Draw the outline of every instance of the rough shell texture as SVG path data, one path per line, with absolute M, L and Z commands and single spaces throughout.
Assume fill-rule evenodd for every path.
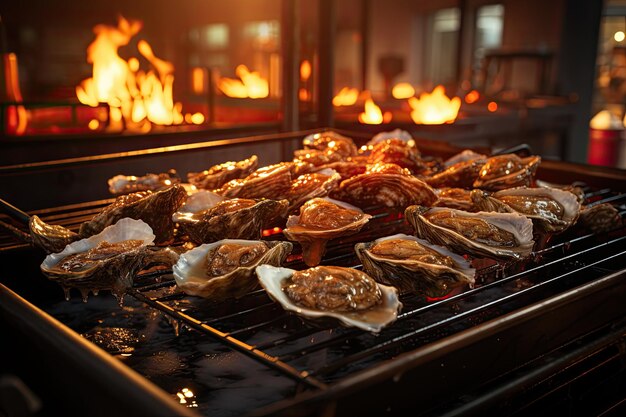
M 404 130 L 399 129 L 395 129 L 391 131 L 381 132 L 375 135 L 367 144 L 368 146 L 377 144 L 377 143 L 385 141 L 389 139 L 398 139 L 407 142 L 414 140 L 410 133 Z
M 369 166 L 365 173 L 343 181 L 337 191 L 331 197 L 365 208 L 370 206 L 381 205 L 392 207 L 404 208 L 412 204 L 431 205 L 438 199 L 434 190 L 426 183 L 412 176 L 409 171 L 393 164 L 377 164 Z
M 55 253 L 60 252 L 69 244 L 80 239 L 79 235 L 64 227 L 57 225 L 51 225 L 42 221 L 38 216 L 35 215 L 30 218 L 29 223 L 30 234 L 34 244 L 38 247 L 42 248 L 46 253 Z
M 175 170 L 171 170 L 165 173 L 156 174 L 150 173 L 140 177 L 134 176 L 117 175 L 108 180 L 109 192 L 115 195 L 119 195 L 142 191 L 158 191 L 170 187 L 171 185 L 180 183 L 180 179 Z
M 110 205 L 106 207 L 89 221 L 82 224 L 79 233 L 84 238 L 101 232 L 104 228 L 115 223 L 125 217 L 144 220 L 152 229 L 156 237 L 155 243 L 167 243 L 173 239 L 174 225 L 171 215 L 178 210 L 185 200 L 187 195 L 183 187 L 179 185 L 175 185 L 167 189 L 154 193 L 148 191 L 135 193 L 119 197 Z
M 364 214 L 360 209 L 343 202 L 327 198 L 316 198 L 309 201 L 301 207 L 300 214 L 290 216 L 287 221 L 287 228 L 282 231 L 289 240 L 299 242 L 303 250 L 303 260 L 309 266 L 315 266 L 319 264 L 324 254 L 326 245 L 329 240 L 339 237 L 346 236 L 356 233 L 367 223 L 372 216 L 368 214 Z M 301 217 L 304 212 L 312 210 L 321 210 L 324 216 L 328 216 L 329 220 L 334 220 L 339 217 L 338 212 L 348 213 L 348 211 L 355 211 L 359 213 L 354 220 L 340 226 L 324 228 L 314 227 L 301 224 Z
M 238 162 L 232 161 L 226 162 L 212 167 L 207 170 L 200 172 L 191 172 L 187 174 L 188 181 L 200 189 L 206 189 L 211 190 L 219 188 L 229 181 L 236 179 L 244 178 L 256 170 L 258 166 L 258 157 L 253 155 L 249 158 Z
M 315 310 L 296 305 L 283 291 L 283 282 L 291 277 L 295 271 L 287 268 L 279 268 L 268 265 L 260 265 L 257 269 L 257 274 L 260 282 L 271 298 L 280 303 L 283 308 L 305 318 L 314 320 L 329 317 L 339 320 L 345 326 L 356 327 L 374 333 L 378 333 L 385 327 L 395 321 L 398 313 L 402 306 L 399 300 L 397 291 L 394 287 L 378 284 L 382 294 L 382 304 L 365 311 L 347 312 L 338 312 Z
M 225 239 L 217 242 L 202 245 L 181 255 L 178 261 L 173 267 L 173 273 L 177 284 L 185 293 L 215 300 L 222 300 L 240 297 L 257 288 L 259 283 L 253 271 L 259 264 L 268 264 L 276 266 L 280 266 L 293 248 L 291 242 L 238 240 Z M 269 250 L 252 265 L 238 268 L 227 274 L 215 277 L 209 277 L 206 271 L 207 265 L 207 257 L 216 249 L 227 243 L 241 245 L 254 245 L 260 243 L 264 244 Z
M 446 208 L 429 208 L 417 206 L 411 206 L 406 209 L 405 214 L 406 219 L 414 228 L 417 236 L 439 245 L 445 246 L 457 253 L 464 254 L 469 254 L 476 257 L 484 257 L 502 259 L 519 259 L 527 256 L 531 253 L 534 244 L 533 237 L 533 222 L 521 214 L 511 213 L 490 213 L 484 212 L 472 213 Z M 433 214 L 442 211 L 446 211 L 454 216 L 483 220 L 492 226 L 512 234 L 517 242 L 511 247 L 493 246 L 471 240 L 453 230 L 431 223 L 424 214 L 428 212 Z
M 471 150 L 465 150 L 447 159 L 444 163 L 444 167 L 450 167 L 460 162 L 469 161 L 479 159 L 486 160 L 488 157 L 485 155 L 477 153 Z
M 580 215 L 577 224 L 580 224 L 584 228 L 594 233 L 602 233 L 617 229 L 624 226 L 625 223 L 617 209 L 609 203 L 603 203 L 585 207 L 580 211 Z
M 245 178 L 241 179 L 233 180 L 225 184 L 222 188 L 215 190 L 216 193 L 228 198 L 250 198 L 248 199 L 275 197 L 284 195 L 290 190 L 292 179 L 292 170 L 296 164 L 293 163 L 281 163 L 260 168 Z
M 120 220 L 114 225 L 108 226 L 99 234 L 77 241 L 66 246 L 64 250 L 58 253 L 48 255 L 41 265 L 42 272 L 50 279 L 59 283 L 66 288 L 96 289 L 110 289 L 119 294 L 132 285 L 134 276 L 145 264 L 150 254 L 146 248 L 153 242 L 155 237 L 151 229 L 144 221 L 125 218 Z M 117 243 L 131 239 L 144 241 L 142 245 L 128 251 L 120 253 L 115 256 L 92 262 L 89 267 L 79 271 L 66 271 L 56 267 L 60 262 L 70 255 L 86 252 L 96 247 L 102 242 Z
M 473 160 L 459 162 L 455 164 L 427 179 L 426 182 L 433 187 L 439 188 L 443 187 L 458 188 L 471 188 L 486 160 L 478 159 Z
M 510 188 L 532 185 L 535 173 L 541 161 L 540 156 L 532 156 L 525 158 L 521 158 L 514 154 L 506 154 L 489 158 L 481 169 L 478 177 L 472 187 L 479 188 L 495 191 Z
M 580 205 L 576 196 L 570 192 L 553 188 L 532 188 L 520 187 L 498 191 L 490 195 L 482 190 L 472 190 L 471 195 L 472 201 L 477 208 L 483 211 L 490 211 L 504 213 L 511 213 L 518 212 L 533 220 L 537 226 L 548 232 L 561 232 L 575 223 L 579 215 Z M 552 204 L 561 208 L 563 212 L 561 216 L 557 216 L 545 202 L 552 200 Z M 504 200 L 519 199 L 521 203 L 513 207 L 505 202 Z M 532 198 L 540 198 L 544 201 L 538 202 L 528 201 Z
M 323 151 L 330 151 L 340 155 L 345 158 L 346 157 L 357 155 L 357 147 L 352 139 L 332 131 L 317 133 L 306 136 L 303 140 L 303 146 L 307 149 L 313 149 Z
M 315 173 L 304 174 L 292 181 L 291 186 L 287 194 L 280 197 L 289 200 L 289 211 L 292 212 L 297 209 L 310 199 L 327 196 L 333 190 L 338 187 L 342 177 L 334 170 L 328 169 L 326 170 L 321 170 Z
M 377 281 L 384 284 L 395 286 L 401 293 L 408 292 L 419 292 L 431 297 L 441 297 L 447 295 L 453 288 L 474 283 L 475 269 L 471 268 L 469 262 L 462 257 L 441 246 L 435 245 L 421 239 L 403 234 L 398 234 L 381 238 L 369 243 L 358 243 L 355 247 L 356 253 L 363 265 L 364 270 Z M 409 259 L 397 259 L 381 256 L 371 252 L 372 248 L 382 241 L 404 240 L 413 241 L 444 256 L 451 258 L 454 266 L 449 266 Z
M 439 207 L 445 207 L 468 211 L 478 211 L 471 200 L 471 192 L 468 190 L 460 188 L 443 188 L 439 189 L 435 189 L 438 199 L 434 206 Z
M 425 166 L 421 158 L 420 152 L 413 141 L 406 142 L 399 139 L 389 139 L 373 145 L 371 152 L 368 158 L 368 163 L 372 164 L 381 163 L 391 163 L 407 169 L 412 173 L 417 173 L 423 170 Z

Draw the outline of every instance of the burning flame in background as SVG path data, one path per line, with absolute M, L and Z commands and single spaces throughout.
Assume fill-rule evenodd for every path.
M 359 90 L 356 88 L 343 87 L 333 99 L 332 102 L 335 107 L 344 106 L 350 106 L 354 105 L 357 101 L 359 96 Z
M 457 117 L 461 104 L 461 100 L 458 96 L 451 99 L 446 96 L 444 87 L 440 85 L 433 89 L 432 93 L 422 93 L 419 98 L 413 97 L 409 98 L 408 102 L 412 109 L 411 114 L 412 121 L 417 124 L 435 124 L 452 123 Z
M 146 40 L 140 40 L 137 46 L 139 52 L 157 72 L 151 69 L 147 71 L 141 70 L 138 58 L 132 57 L 127 61 L 119 56 L 118 49 L 127 44 L 142 29 L 142 21 L 128 20 L 120 16 L 116 27 L 101 24 L 94 27 L 95 39 L 87 48 L 87 62 L 93 65 L 92 77 L 85 80 L 75 89 L 79 102 L 96 108 L 101 102 L 109 105 L 109 123 L 107 131 L 120 131 L 125 128 L 133 130 L 150 131 L 152 123 L 159 125 L 178 125 L 183 123 L 182 104 L 173 100 L 174 67 L 173 63 L 157 58 Z M 186 119 L 191 120 L 204 122 L 204 117 L 200 112 Z M 101 122 L 94 119 L 89 124 L 89 129 L 96 130 Z
M 261 77 L 259 73 L 255 71 L 250 71 L 246 65 L 237 65 L 235 72 L 240 79 L 235 79 L 223 77 L 219 80 L 218 87 L 225 95 L 235 98 L 264 98 L 269 96 L 269 88 L 268 81 Z
M 380 108 L 375 103 L 371 98 L 368 98 L 365 103 L 364 108 L 364 112 L 360 113 L 358 117 L 359 122 L 365 124 L 376 124 L 389 123 L 392 118 L 392 114 L 388 112 L 383 113 Z

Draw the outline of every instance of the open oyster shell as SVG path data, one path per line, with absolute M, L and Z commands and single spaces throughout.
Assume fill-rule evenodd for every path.
M 339 185 L 341 178 L 340 174 L 331 169 L 324 169 L 314 173 L 301 174 L 299 177 L 292 181 L 290 189 L 287 194 L 281 197 L 285 198 L 290 201 L 289 208 L 290 212 L 294 211 L 307 201 L 311 199 L 326 196 Z
M 213 166 L 207 170 L 199 172 L 191 172 L 187 174 L 188 181 L 199 189 L 206 189 L 211 190 L 219 188 L 229 181 L 236 179 L 244 178 L 257 169 L 258 163 L 258 158 L 255 154 L 249 158 L 238 162 L 232 161 Z
M 270 297 L 279 303 L 286 310 L 308 319 L 317 319 L 329 317 L 339 320 L 342 324 L 375 333 L 379 332 L 385 327 L 395 321 L 398 313 L 402 306 L 399 300 L 397 291 L 394 287 L 377 284 L 381 297 L 381 303 L 364 310 L 345 311 L 320 310 L 299 306 L 285 293 L 284 287 L 296 271 L 288 268 L 279 268 L 268 265 L 260 265 L 256 271 L 259 281 Z M 323 267 L 327 268 L 350 269 L 337 267 Z
M 485 212 L 471 213 L 459 210 L 438 207 L 430 208 L 419 206 L 410 206 L 405 211 L 405 217 L 414 228 L 417 236 L 439 245 L 445 246 L 458 253 L 467 254 L 478 257 L 484 257 L 502 259 L 519 259 L 527 256 L 531 253 L 534 244 L 533 237 L 533 225 L 531 220 L 520 214 L 514 213 L 493 213 Z M 449 226 L 442 226 L 440 221 L 435 219 L 440 216 L 444 217 Z
M 398 288 L 401 293 L 408 292 L 419 292 L 431 297 L 441 297 L 447 294 L 456 287 L 474 283 L 475 269 L 471 268 L 469 262 L 462 257 L 449 251 L 445 248 L 415 237 L 402 234 L 398 234 L 378 239 L 372 242 L 364 243 L 358 243 L 355 247 L 356 253 L 363 265 L 364 270 L 378 282 Z M 383 251 L 377 251 L 375 247 L 384 242 L 389 246 Z M 394 254 L 390 256 L 385 253 L 392 245 Z M 419 248 L 420 256 L 416 256 L 415 248 Z M 406 247 L 402 246 L 404 242 L 411 243 Z
M 438 173 L 433 176 L 426 179 L 426 182 L 433 187 L 440 188 L 444 187 L 455 188 L 472 188 L 473 183 L 477 179 L 482 167 L 485 163 L 485 159 L 475 159 L 467 161 L 462 161 L 448 167 L 443 171 Z
M 576 196 L 570 192 L 553 188 L 532 188 L 521 187 L 503 190 L 490 194 L 481 190 L 473 190 L 470 195 L 474 205 L 483 211 L 491 211 L 503 213 L 520 213 L 533 220 L 539 227 L 548 232 L 561 232 L 575 223 L 580 213 L 580 204 Z
M 29 224 L 30 236 L 34 245 L 41 248 L 47 253 L 54 253 L 61 252 L 67 245 L 80 239 L 79 235 L 62 226 L 56 225 L 51 225 L 46 223 L 37 216 L 35 215 L 30 217 Z
M 165 173 L 156 174 L 150 173 L 140 177 L 134 176 L 118 175 L 113 177 L 108 180 L 109 192 L 114 195 L 119 195 L 142 191 L 158 191 L 169 187 L 174 184 L 180 183 L 180 178 L 177 174 L 176 170 L 172 169 Z
M 51 280 L 57 282 L 66 288 L 78 288 L 84 291 L 110 289 L 117 295 L 121 294 L 132 285 L 135 274 L 148 262 L 151 254 L 147 247 L 153 243 L 155 237 L 149 225 L 142 221 L 128 218 L 120 219 L 115 225 L 108 226 L 99 234 L 77 241 L 66 246 L 63 251 L 48 255 L 41 265 L 42 272 Z
M 285 200 L 276 201 L 272 200 L 234 199 L 224 200 L 222 196 L 203 190 L 187 198 L 187 202 L 173 215 L 173 221 L 178 223 L 183 234 L 187 235 L 191 241 L 197 244 L 214 242 L 221 239 L 260 239 L 262 229 L 268 225 L 274 220 L 286 216 L 289 201 Z
M 538 167 L 541 161 L 540 156 L 533 156 L 521 158 L 514 154 L 506 154 L 489 158 L 482 167 L 478 177 L 474 182 L 473 187 L 495 191 L 504 189 L 531 185 Z
M 297 165 L 293 163 L 280 163 L 260 168 L 255 171 L 243 179 L 237 179 L 229 181 L 219 189 L 214 190 L 214 192 L 228 198 L 266 198 L 269 196 L 273 197 L 285 195 L 291 189 L 292 171 Z
M 301 207 L 299 215 L 293 215 L 288 218 L 287 227 L 282 232 L 289 240 L 299 242 L 303 250 L 303 260 L 309 266 L 315 266 L 319 264 L 324 254 L 327 242 L 332 239 L 342 236 L 347 236 L 358 232 L 369 220 L 372 216 L 364 213 L 358 208 L 343 202 L 327 198 L 315 198 L 307 202 Z
M 255 268 L 261 264 L 280 266 L 291 251 L 293 246 L 290 242 L 241 240 L 237 239 L 226 239 L 208 244 L 204 244 L 181 255 L 178 261 L 173 267 L 173 274 L 177 284 L 185 293 L 215 300 L 222 300 L 240 297 L 257 288 L 259 283 L 254 273 Z M 232 271 L 219 275 L 209 274 L 209 264 L 217 256 L 225 256 L 227 261 L 237 265 Z M 259 256 L 250 258 L 250 253 L 241 251 L 242 247 L 258 248 L 261 244 L 267 250 Z M 225 245 L 230 245 L 229 248 L 234 248 L 231 255 L 227 253 L 217 252 Z

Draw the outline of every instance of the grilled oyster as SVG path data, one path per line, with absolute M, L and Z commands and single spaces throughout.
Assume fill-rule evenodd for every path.
M 341 177 L 342 181 L 350 178 L 354 176 L 362 174 L 366 172 L 367 165 L 358 161 L 349 160 L 351 161 L 343 161 L 330 163 L 317 167 L 318 172 L 325 169 L 329 169 L 334 171 L 338 173 Z
M 491 213 L 483 212 L 473 213 L 447 208 L 429 208 L 418 206 L 410 206 L 405 211 L 405 217 L 414 228 L 417 236 L 439 245 L 445 246 L 458 253 L 467 254 L 478 257 L 485 257 L 503 259 L 518 259 L 528 256 L 531 252 L 534 244 L 532 222 L 523 215 L 515 213 Z
M 482 160 L 487 160 L 488 158 L 486 155 L 480 154 L 468 149 L 467 149 L 451 157 L 444 162 L 444 167 L 448 168 L 456 164 L 461 162 L 465 162 L 479 159 Z
M 431 244 L 424 240 L 402 234 L 398 234 L 381 238 L 369 243 L 358 243 L 355 247 L 356 253 L 363 265 L 364 270 L 378 282 L 398 288 L 400 292 L 419 292 L 431 297 L 442 297 L 457 287 L 474 283 L 475 269 L 471 268 L 469 262 L 462 257 L 451 252 L 443 247 Z
M 144 221 L 127 218 L 123 218 L 113 225 L 107 227 L 99 234 L 77 241 L 66 246 L 62 252 L 48 255 L 41 265 L 42 272 L 51 280 L 57 282 L 67 289 L 72 288 L 78 288 L 85 294 L 89 291 L 110 290 L 119 297 L 127 288 L 131 287 L 136 273 L 157 257 L 157 253 L 150 250 L 147 246 L 152 244 L 155 238 L 151 228 Z M 177 255 L 167 249 L 161 250 L 170 253 L 169 260 L 170 264 L 176 261 Z M 160 260 L 169 258 L 158 253 Z
M 172 169 L 165 173 L 156 174 L 150 173 L 140 177 L 134 176 L 117 175 L 108 180 L 109 192 L 114 195 L 120 195 L 143 191 L 158 191 L 170 187 L 171 185 L 180 183 L 180 179 L 175 170 Z
M 439 189 L 435 189 L 438 199 L 434 206 L 441 207 L 445 207 L 468 211 L 477 211 L 471 199 L 469 190 L 458 188 L 441 188 Z
M 362 207 L 377 205 L 384 205 L 388 207 L 395 207 L 404 208 L 412 204 L 432 205 L 437 199 L 435 192 L 428 184 L 412 176 L 409 171 L 394 164 L 384 164 L 369 165 L 365 173 L 343 181 L 335 193 L 331 193 L 331 197 Z
M 525 158 L 521 158 L 514 154 L 507 154 L 489 158 L 481 169 L 478 177 L 473 184 L 473 188 L 479 188 L 496 191 L 504 189 L 531 185 L 536 171 L 541 161 L 540 156 L 532 156 Z
M 338 186 L 341 180 L 341 176 L 333 170 L 327 169 L 314 173 L 304 174 L 292 181 L 291 186 L 287 194 L 282 197 L 290 201 L 289 208 L 290 212 L 298 208 L 308 200 L 319 197 L 327 196 L 330 192 Z
M 553 188 L 530 188 L 522 187 L 503 190 L 490 194 L 481 190 L 473 190 L 470 195 L 475 206 L 482 211 L 493 211 L 503 213 L 520 213 L 531 219 L 546 232 L 561 232 L 576 222 L 580 211 L 580 205 L 575 195 L 569 192 Z
M 368 164 L 385 163 L 391 163 L 407 169 L 412 173 L 417 173 L 427 168 L 421 159 L 421 155 L 414 141 L 405 141 L 398 139 L 388 139 L 383 141 L 379 142 L 374 145 L 368 158 Z
M 453 165 L 425 180 L 430 186 L 437 188 L 447 187 L 452 188 L 472 188 L 474 181 L 477 179 L 482 167 L 485 163 L 485 159 L 474 159 L 472 160 L 459 162 Z
M 303 139 L 303 143 L 305 150 L 329 151 L 332 153 L 340 155 L 344 158 L 356 155 L 358 151 L 357 147 L 352 139 L 331 131 L 318 133 L 309 135 Z
M 114 224 L 119 220 L 126 217 L 144 220 L 152 229 L 156 236 L 155 243 L 167 243 L 173 239 L 174 226 L 172 215 L 183 203 L 187 195 L 183 187 L 177 184 L 167 189 L 154 193 L 147 191 L 134 193 L 118 197 L 112 204 L 106 207 L 89 221 L 80 225 L 79 236 L 84 237 L 92 236 L 102 231 L 108 226 Z
M 280 163 L 260 168 L 245 178 L 232 180 L 219 189 L 215 190 L 214 192 L 228 198 L 247 198 L 252 199 L 282 196 L 288 193 L 291 187 L 292 177 L 292 170 L 296 165 L 292 163 Z
M 278 268 L 268 265 L 260 265 L 256 271 L 260 282 L 270 297 L 281 304 L 284 309 L 295 313 L 305 318 L 312 319 L 331 317 L 338 320 L 345 325 L 359 328 L 376 334 L 395 320 L 402 305 L 399 301 L 397 291 L 394 287 L 378 284 L 364 272 L 349 268 L 321 266 L 302 271 L 297 271 L 286 268 Z
M 581 209 L 578 224 L 579 224 L 586 229 L 594 233 L 602 233 L 617 229 L 624 226 L 624 222 L 618 210 L 614 206 L 609 203 L 601 203 L 603 204 L 590 205 Z
M 232 180 L 237 179 L 245 178 L 257 169 L 258 163 L 258 158 L 255 154 L 249 158 L 238 162 L 232 161 L 217 165 L 201 172 L 191 172 L 187 174 L 188 181 L 199 189 L 206 189 L 211 190 L 220 188 L 226 183 Z
M 342 236 L 346 236 L 358 232 L 370 219 L 371 215 L 365 214 L 359 209 L 343 202 L 325 198 L 315 198 L 307 202 L 301 207 L 299 215 L 290 216 L 287 221 L 287 228 L 282 231 L 289 240 L 299 242 L 303 250 L 303 260 L 309 266 L 315 266 L 319 264 L 324 253 L 327 241 Z
M 193 242 L 197 244 L 214 242 L 221 239 L 260 239 L 262 229 L 270 224 L 274 220 L 286 216 L 289 201 L 285 200 L 276 201 L 272 200 L 234 199 L 225 200 L 216 194 L 203 190 L 191 196 L 178 212 L 174 213 L 173 220 L 179 224 L 181 230 Z
M 414 141 L 410 133 L 404 130 L 399 129 L 395 129 L 391 131 L 381 132 L 375 135 L 371 140 L 367 142 L 366 147 L 372 147 L 378 143 L 383 142 L 390 139 L 395 139 L 400 140 L 406 142 Z
M 29 222 L 30 236 L 34 245 L 41 248 L 47 253 L 56 253 L 60 252 L 69 244 L 81 239 L 79 235 L 62 226 L 48 224 L 41 220 L 38 216 L 35 215 L 30 218 Z
M 181 255 L 178 261 L 173 267 L 173 273 L 177 284 L 185 293 L 218 300 L 240 297 L 257 288 L 258 284 L 254 271 L 257 265 L 264 264 L 280 266 L 294 246 L 289 242 L 227 239 L 208 244 L 204 244 Z

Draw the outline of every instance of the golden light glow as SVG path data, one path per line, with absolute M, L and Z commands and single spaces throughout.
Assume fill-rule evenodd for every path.
M 150 45 L 144 40 L 139 41 L 137 45 L 139 52 L 157 71 L 150 70 L 146 72 L 140 69 L 139 60 L 132 56 L 127 62 L 118 55 L 118 49 L 128 44 L 133 36 L 137 34 L 142 26 L 141 22 L 119 17 L 118 26 L 97 25 L 94 29 L 97 38 L 87 47 L 87 61 L 93 65 L 92 77 L 85 80 L 75 89 L 80 103 L 94 107 L 101 103 L 107 103 L 110 107 L 110 113 L 108 130 L 118 131 L 126 127 L 136 130 L 145 131 L 150 130 L 150 123 L 161 125 L 174 125 L 183 123 L 182 104 L 173 101 L 174 66 L 169 62 L 156 57 Z
M 623 31 L 619 31 L 614 34 L 614 40 L 617 42 L 623 42 L 626 37 L 626 35 Z
M 19 103 L 21 103 L 23 100 L 19 83 L 17 56 L 15 53 L 8 53 L 3 58 L 4 72 L 6 84 L 4 86 L 9 100 Z M 28 112 L 24 106 L 18 105 L 7 107 L 7 128 L 12 134 L 19 135 L 23 135 L 26 130 L 28 118 Z
M 415 89 L 411 84 L 407 83 L 397 83 L 392 89 L 392 96 L 397 99 L 407 99 L 415 95 Z
M 358 119 L 360 123 L 367 124 L 378 124 L 387 123 L 391 121 L 392 116 L 390 112 L 385 112 L 384 116 L 379 106 L 376 105 L 374 101 L 370 98 L 368 98 L 365 103 L 365 111 L 359 114 Z
M 359 91 L 355 88 L 343 87 L 336 96 L 332 100 L 334 106 L 338 107 L 341 106 L 350 106 L 354 105 L 357 101 L 359 95 Z
M 192 89 L 193 93 L 198 95 L 205 94 L 207 89 L 206 82 L 207 72 L 205 68 L 197 67 L 192 68 L 192 75 L 191 79 Z
M 191 123 L 198 125 L 204 123 L 205 118 L 203 114 L 199 112 L 195 113 L 191 116 Z
M 488 110 L 491 112 L 495 112 L 498 108 L 497 102 L 493 102 L 493 101 L 488 103 Z
M 458 96 L 451 99 L 446 96 L 444 87 L 440 85 L 433 89 L 432 93 L 422 93 L 419 98 L 412 97 L 408 100 L 412 110 L 410 115 L 415 124 L 435 124 L 452 123 L 456 118 L 460 108 L 461 100 Z
M 88 124 L 88 128 L 91 130 L 96 130 L 99 128 L 100 124 L 100 122 L 96 119 L 91 119 Z
M 305 88 L 300 88 L 298 94 L 299 100 L 302 101 L 308 101 L 310 100 L 310 96 L 309 91 Z
M 236 69 L 236 75 L 241 79 L 235 79 L 224 77 L 221 78 L 218 83 L 218 87 L 226 96 L 237 98 L 263 98 L 269 96 L 269 88 L 268 81 L 262 78 L 258 72 L 250 71 L 246 65 L 239 65 Z
M 480 94 L 475 90 L 471 90 L 465 97 L 465 102 L 469 104 L 472 104 L 478 101 L 480 97 Z
M 309 60 L 303 60 L 300 67 L 300 77 L 303 82 L 307 82 L 310 77 L 312 72 L 312 69 L 311 64 Z

